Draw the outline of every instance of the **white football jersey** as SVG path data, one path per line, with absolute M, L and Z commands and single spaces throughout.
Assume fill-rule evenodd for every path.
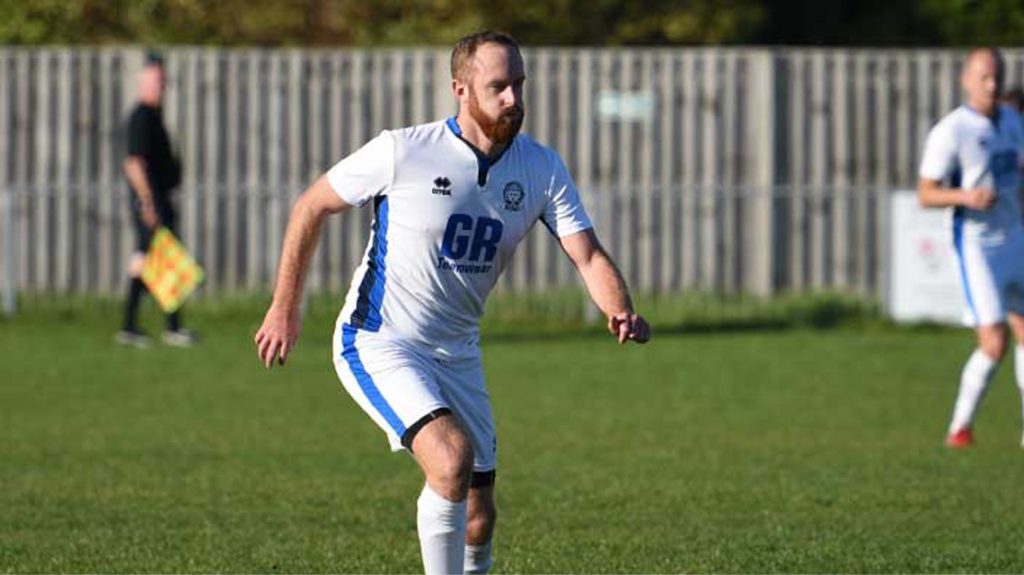
M 1024 132 L 1019 114 L 1011 108 L 1000 105 L 994 119 L 963 105 L 945 116 L 930 132 L 927 138 L 919 174 L 923 178 L 944 181 L 950 186 L 965 189 L 989 186 L 997 195 L 996 202 L 989 210 L 979 211 L 960 207 L 953 209 L 954 236 L 956 241 L 976 240 L 986 245 L 998 245 L 1024 230 L 1021 196 L 1021 167 L 1024 160 Z
M 331 168 L 326 175 L 330 184 L 344 201 L 357 207 L 373 200 L 375 215 L 367 250 L 355 273 L 338 323 L 425 345 L 438 354 L 456 357 L 477 353 L 479 321 L 486 298 L 517 247 L 538 219 L 558 238 L 591 228 L 574 183 L 557 153 L 520 133 L 497 161 L 490 163 L 466 143 L 454 118 L 442 121 L 384 132 Z

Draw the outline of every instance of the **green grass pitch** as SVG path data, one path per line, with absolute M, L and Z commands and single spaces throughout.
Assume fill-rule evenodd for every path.
M 661 330 L 650 345 L 618 347 L 612 338 L 585 331 L 538 335 L 486 332 L 483 348 L 499 431 L 498 524 L 494 572 L 1024 572 L 1024 452 L 1020 447 L 1020 403 L 1009 362 L 1003 365 L 980 412 L 975 450 L 951 453 L 941 445 L 960 367 L 971 349 L 971 336 L 962 330 L 893 328 L 874 323 L 829 329 Z M 262 315 L 257 306 L 226 311 L 194 309 L 189 318 L 205 337 L 197 349 L 125 349 L 112 344 L 119 311 L 110 304 L 78 310 L 31 309 L 0 323 L 0 572 L 414 572 L 420 569 L 414 520 L 420 477 L 408 456 L 388 453 L 384 437 L 341 390 L 330 361 L 331 313 L 314 313 L 307 319 L 301 344 L 287 368 L 267 373 L 257 362 L 250 339 Z

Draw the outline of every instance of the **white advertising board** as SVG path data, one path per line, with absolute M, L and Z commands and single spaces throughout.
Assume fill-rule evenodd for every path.
M 964 312 L 958 265 L 953 249 L 951 227 L 951 215 L 948 209 L 927 209 L 920 207 L 915 191 L 899 190 L 890 194 L 889 251 L 890 257 L 888 311 L 891 318 L 901 322 L 930 321 L 962 325 Z

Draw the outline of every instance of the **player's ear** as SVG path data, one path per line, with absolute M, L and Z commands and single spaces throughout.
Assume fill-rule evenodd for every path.
M 452 87 L 453 93 L 457 100 L 462 101 L 466 88 L 466 85 L 457 78 L 452 78 Z

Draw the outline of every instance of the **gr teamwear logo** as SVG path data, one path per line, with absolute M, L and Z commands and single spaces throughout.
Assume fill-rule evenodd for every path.
M 462 273 L 486 273 L 490 271 L 503 233 L 504 227 L 501 221 L 483 216 L 475 218 L 465 214 L 456 213 L 450 216 L 442 239 L 441 252 L 437 265 L 437 269 L 450 270 Z M 472 263 L 462 263 L 457 260 L 465 260 Z

